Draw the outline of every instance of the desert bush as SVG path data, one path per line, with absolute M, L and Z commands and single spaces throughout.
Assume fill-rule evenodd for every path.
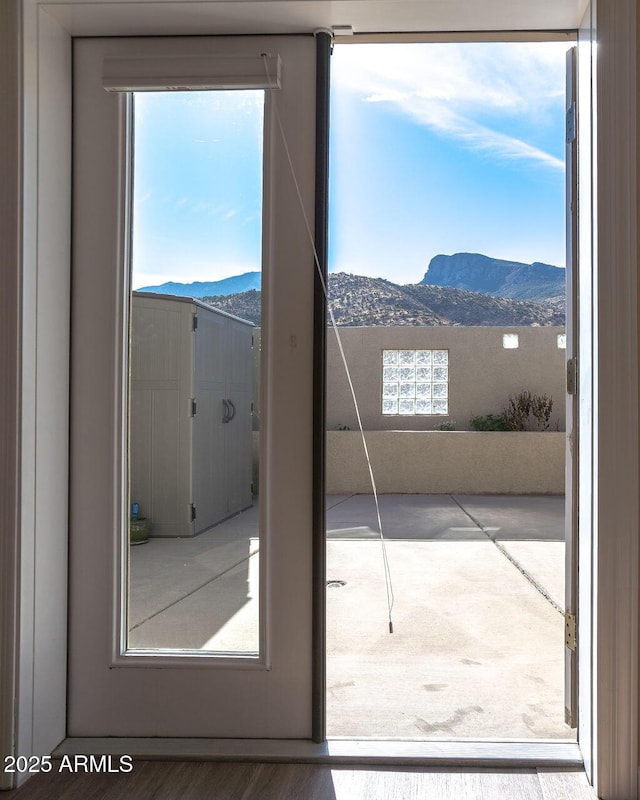
M 434 430 L 447 431 L 454 431 L 456 427 L 456 422 L 453 420 L 447 420 L 439 423 L 434 426 Z
M 526 390 L 510 396 L 508 405 L 503 410 L 502 416 L 509 430 L 516 431 L 545 431 L 549 429 L 551 415 L 553 407 L 553 399 L 546 395 L 538 395 Z
M 526 390 L 509 397 L 508 405 L 504 407 L 501 414 L 490 414 L 474 416 L 470 421 L 470 429 L 477 431 L 549 431 L 551 414 L 553 407 L 553 399 L 546 395 L 538 395 Z

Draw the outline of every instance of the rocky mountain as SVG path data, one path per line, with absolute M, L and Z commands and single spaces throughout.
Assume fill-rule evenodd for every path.
M 231 295 L 207 297 L 202 298 L 203 301 L 223 311 L 253 323 L 254 325 L 259 326 L 261 317 L 261 291 L 253 289 L 248 291 Z
M 537 326 L 564 325 L 564 304 L 559 300 L 542 303 L 506 298 L 455 288 L 418 284 L 400 285 L 381 279 L 333 272 L 329 277 L 329 290 L 332 309 L 338 326 L 388 326 L 393 325 L 426 326 L 442 325 L 457 326 Z M 216 307 L 260 325 L 260 291 L 252 290 L 223 297 L 204 297 L 205 301 Z
M 493 295 L 499 297 L 543 302 L 552 298 L 562 298 L 565 292 L 565 269 L 538 262 L 529 264 L 492 258 L 477 253 L 458 253 L 453 255 L 437 255 L 432 258 L 421 284 L 436 286 L 445 286 Z
M 158 293 L 186 297 L 201 298 L 209 296 L 222 296 L 239 293 L 255 289 L 260 289 L 261 281 L 261 272 L 250 272 L 217 281 L 205 282 L 194 282 L 189 284 L 173 282 L 169 282 L 156 286 L 149 286 L 139 289 L 139 291 Z

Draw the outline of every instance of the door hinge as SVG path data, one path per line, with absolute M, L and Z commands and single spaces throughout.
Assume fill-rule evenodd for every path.
M 194 332 L 197 330 L 198 326 L 198 318 L 197 314 L 193 314 L 192 317 L 192 331 Z
M 565 615 L 565 645 L 575 653 L 577 648 L 576 627 L 576 615 L 566 610 Z
M 577 358 L 573 357 L 567 361 L 566 383 L 567 389 L 567 394 L 572 395 L 577 395 L 578 369 Z
M 193 523 L 196 519 L 196 507 L 194 503 L 190 504 L 190 519 Z
M 576 139 L 576 105 L 574 101 L 566 112 L 566 143 L 569 144 L 573 143 Z
M 197 408 L 196 399 L 192 398 L 191 399 L 190 401 L 191 405 L 191 410 L 190 415 L 191 417 L 195 417 Z

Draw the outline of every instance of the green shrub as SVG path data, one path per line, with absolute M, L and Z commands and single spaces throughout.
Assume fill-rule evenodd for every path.
M 470 421 L 470 429 L 477 431 L 507 431 L 511 430 L 502 415 L 486 414 L 488 415 L 480 415 L 473 417 Z

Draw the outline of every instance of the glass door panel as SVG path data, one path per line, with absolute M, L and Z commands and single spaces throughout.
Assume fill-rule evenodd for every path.
M 256 413 L 259 393 L 254 345 L 261 315 L 262 193 L 265 90 L 180 92 L 135 92 L 133 99 L 133 142 L 132 263 L 130 309 L 129 455 L 129 555 L 125 589 L 128 612 L 128 649 L 257 655 L 259 648 L 258 422 Z M 253 303 L 251 309 L 237 301 L 248 292 Z

